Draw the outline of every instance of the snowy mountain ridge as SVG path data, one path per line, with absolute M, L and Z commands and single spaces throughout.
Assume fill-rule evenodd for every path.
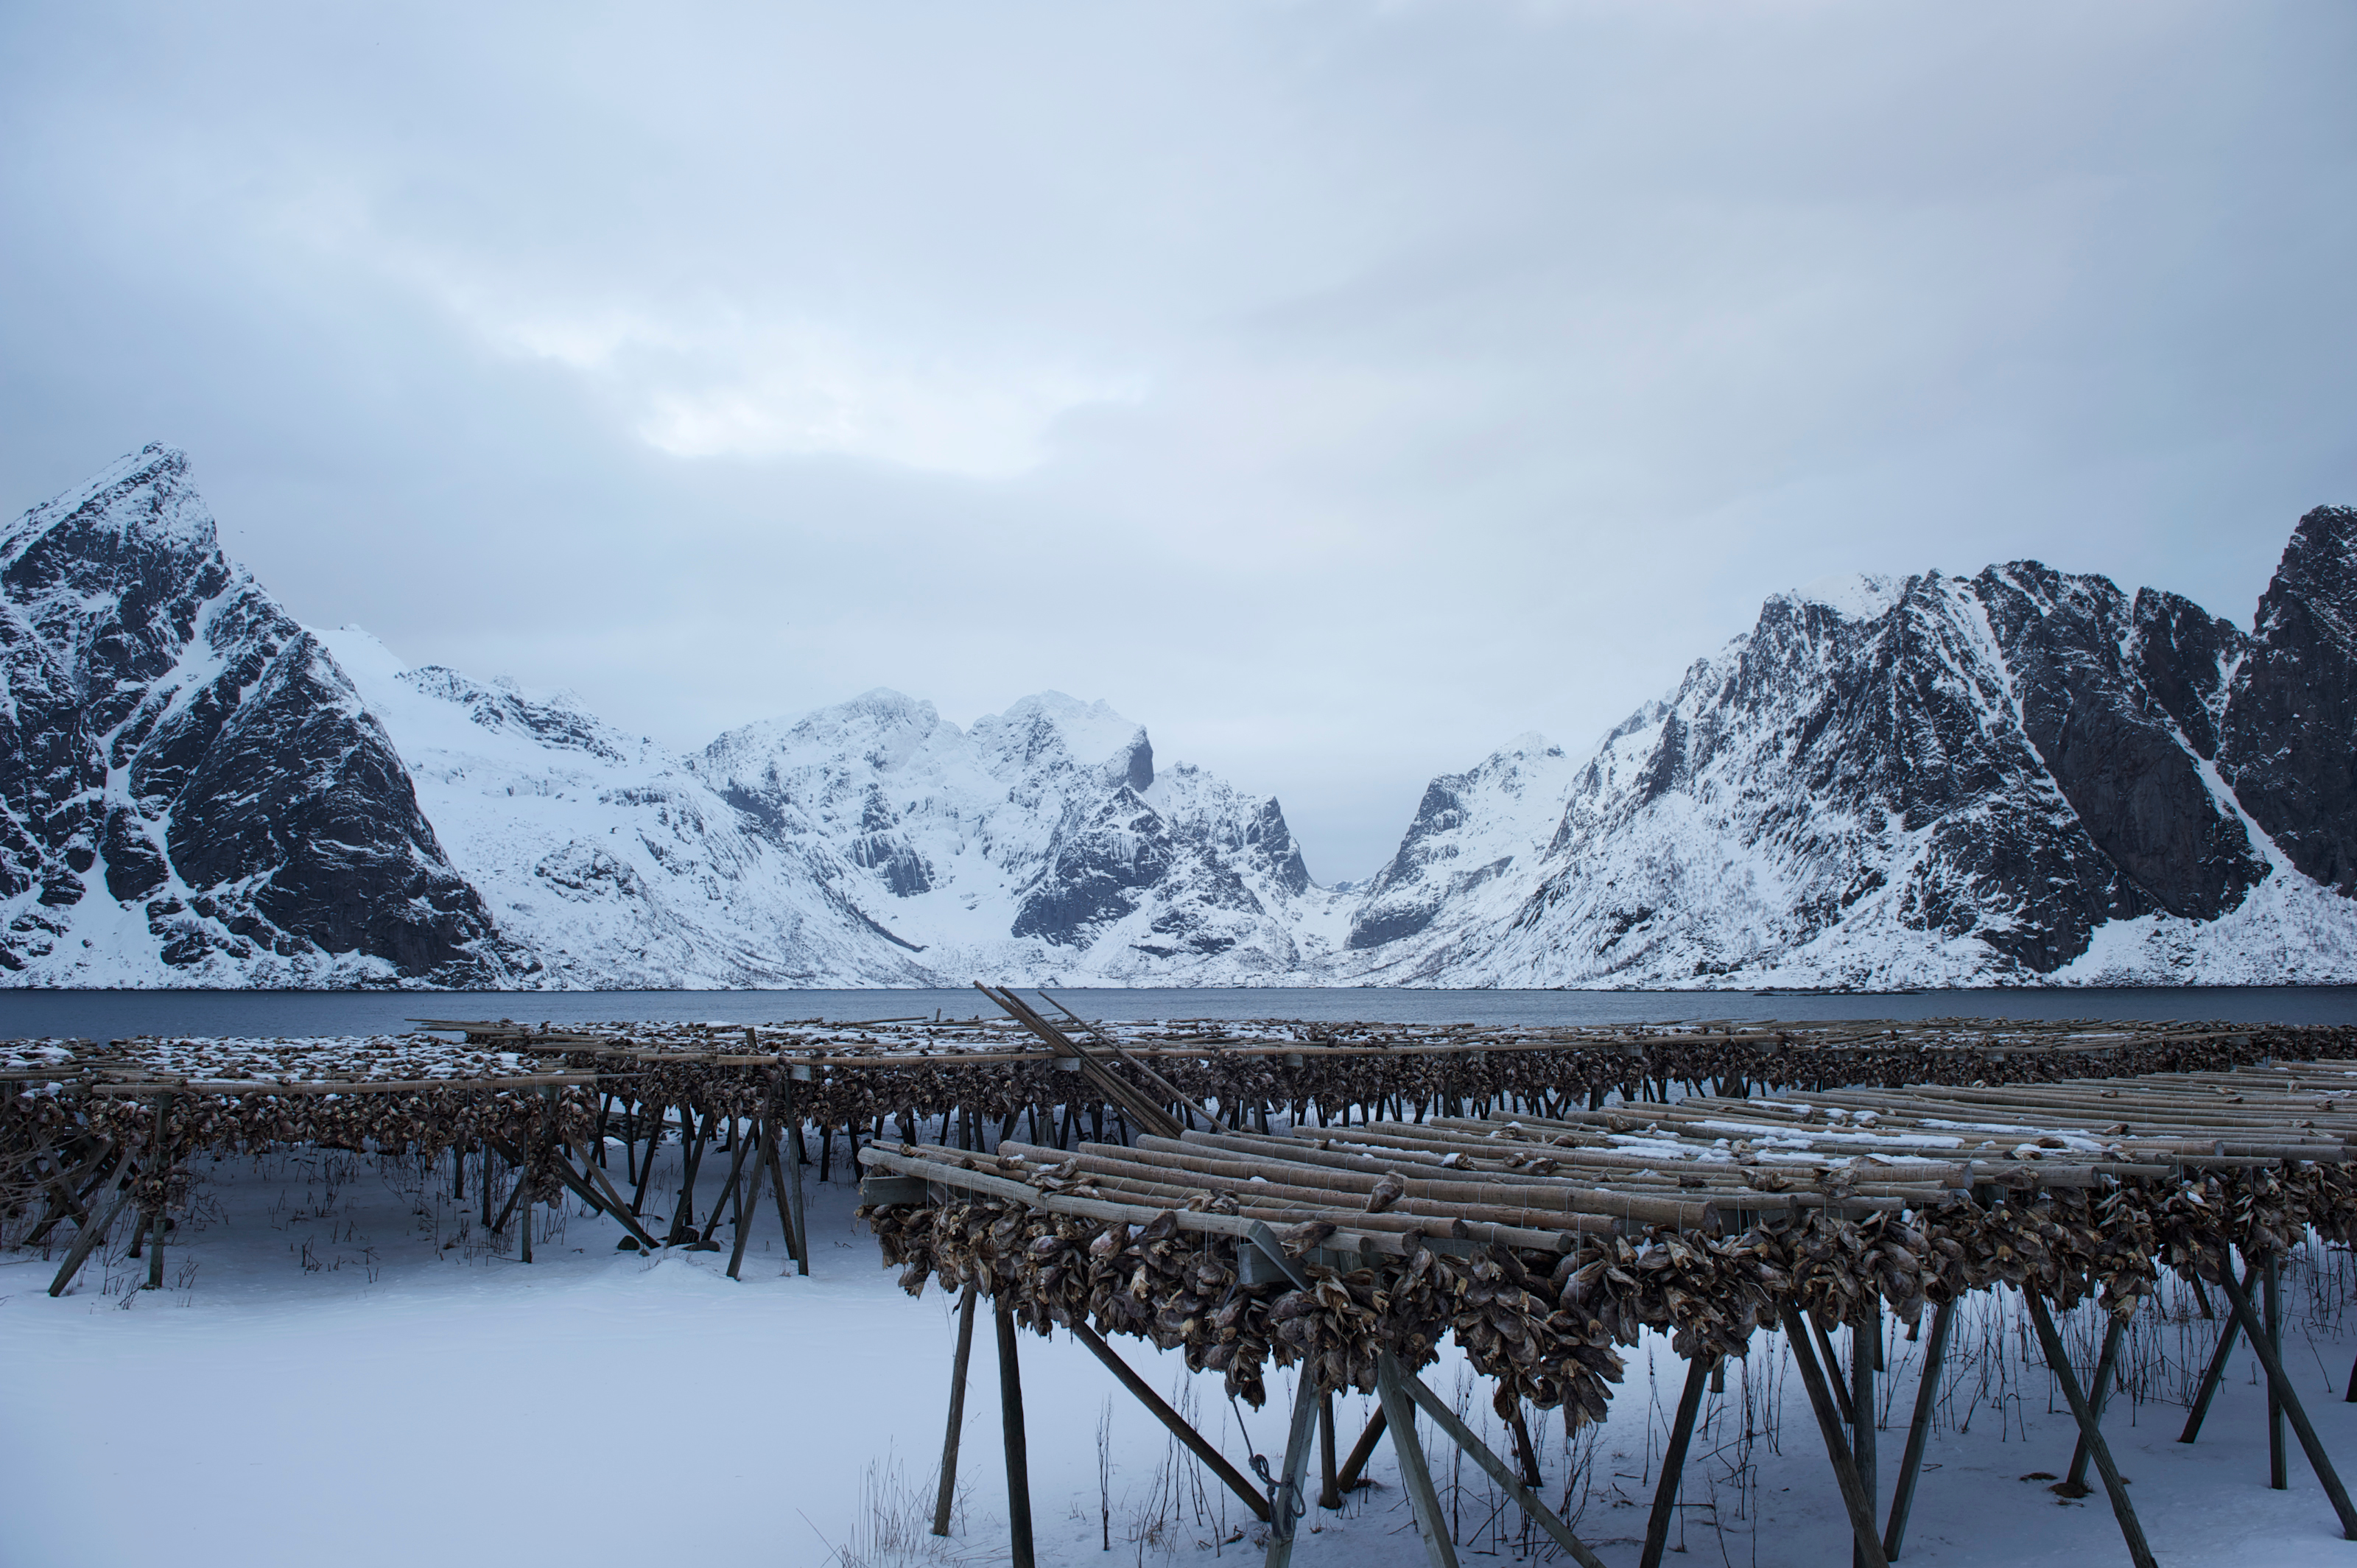
M 1279 806 L 1187 765 L 1158 766 L 1147 732 L 1103 704 L 1044 692 L 960 729 L 925 702 L 880 689 L 802 716 L 745 725 L 683 757 L 607 725 L 575 698 L 405 663 L 360 628 L 309 632 L 226 557 L 178 452 L 149 446 L 1 532 L 0 960 L 18 985 L 885 986 L 999 980 L 1121 984 L 1707 985 L 2246 983 L 2357 977 L 2357 510 L 2320 507 L 2301 520 L 2249 634 L 2179 597 L 2016 562 L 1975 575 L 1832 578 L 1768 598 L 1756 623 L 1576 758 L 1534 734 L 1429 786 L 1393 858 L 1363 885 L 1319 887 Z

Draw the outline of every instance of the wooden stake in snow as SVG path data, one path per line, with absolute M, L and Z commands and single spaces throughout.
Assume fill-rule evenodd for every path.
M 935 1508 L 931 1534 L 947 1537 L 953 1506 L 959 1447 L 963 1427 L 968 1369 L 978 1296 L 977 1288 L 969 1286 L 962 1298 L 952 1369 L 946 1432 Z

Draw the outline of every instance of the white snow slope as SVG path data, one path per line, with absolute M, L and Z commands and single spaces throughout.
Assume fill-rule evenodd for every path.
M 608 726 L 566 696 L 530 696 L 510 684 L 481 685 L 442 667 L 410 669 L 362 629 L 319 632 L 399 749 L 450 863 L 479 890 L 505 936 L 545 966 L 523 983 L 608 988 L 963 983 L 968 978 L 1218 983 L 1281 978 L 1318 964 L 1340 935 L 1334 899 L 1310 885 L 1278 810 L 1184 765 L 1157 777 L 1145 732 L 1105 706 L 1044 693 L 961 731 L 926 703 L 884 690 L 802 717 L 735 730 L 688 759 Z
M 1894 986 L 2343 983 L 2357 978 L 2357 903 L 2305 877 L 2236 804 L 2212 763 L 2170 727 L 2179 765 L 2201 779 L 2229 844 L 2245 842 L 2262 881 L 2212 919 L 2153 910 L 2107 918 L 2127 892 L 2026 732 L 2018 682 L 2026 655 L 2000 644 L 1984 599 L 2026 575 L 1995 568 L 1976 580 L 1930 574 L 1899 584 L 1868 579 L 1770 599 L 1755 630 L 1693 667 L 1677 689 L 1616 728 L 1572 778 L 1549 844 L 1525 854 L 1534 813 L 1527 800 L 1473 792 L 1449 827 L 1462 863 L 1514 874 L 1471 896 L 1452 888 L 1432 920 L 1375 950 L 1360 972 L 1394 983 L 1467 986 Z M 2015 939 L 2068 937 L 2073 920 L 2084 924 L 2083 947 L 2042 973 L 2015 950 Z M 2088 579 L 2062 579 L 2057 596 L 2084 593 Z M 2136 631 L 2117 639 L 2132 657 Z

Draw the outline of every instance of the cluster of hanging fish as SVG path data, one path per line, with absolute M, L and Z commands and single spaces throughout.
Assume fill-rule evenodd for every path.
M 1494 1380 L 1497 1408 L 1564 1409 L 1572 1427 L 1602 1418 L 1626 1348 L 1647 1329 L 1666 1332 L 1683 1358 L 1742 1356 L 1755 1329 L 1776 1325 L 1787 1301 L 1824 1326 L 1867 1324 L 1886 1308 L 1912 1326 L 1926 1305 L 2003 1284 L 2035 1291 L 2064 1309 L 2093 1294 L 2112 1313 L 2132 1312 L 2165 1265 L 2214 1278 L 2228 1245 L 2279 1249 L 2312 1224 L 2334 1240 L 2357 1232 L 2357 1172 L 2312 1165 L 2284 1175 L 2258 1168 L 2182 1182 L 2127 1180 L 2107 1189 L 2059 1189 L 1986 1206 L 1962 1197 L 1907 1216 L 1882 1210 L 1857 1219 L 1815 1208 L 1725 1238 L 1653 1228 L 1640 1234 L 1568 1236 L 1562 1253 L 1405 1238 L 1405 1256 L 1358 1254 L 1361 1267 L 1326 1267 L 1311 1251 L 1335 1232 L 1330 1221 L 1308 1221 L 1285 1235 L 1309 1287 L 1242 1283 L 1233 1239 L 1180 1230 L 1171 1211 L 1141 1227 L 1049 1213 L 988 1197 L 860 1208 L 911 1294 L 931 1279 L 1010 1297 L 1036 1332 L 1080 1320 L 1184 1351 L 1189 1369 L 1222 1371 L 1231 1394 L 1260 1403 L 1265 1363 L 1302 1367 L 1317 1387 L 1372 1391 L 1381 1350 L 1417 1369 L 1452 1336 L 1477 1371 Z M 1233 1200 L 1203 1193 L 1189 1208 L 1233 1211 Z

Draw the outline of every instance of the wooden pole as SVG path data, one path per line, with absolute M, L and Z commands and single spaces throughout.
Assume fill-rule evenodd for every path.
M 802 1127 L 799 1119 L 790 1122 L 788 1133 L 791 1143 L 789 1191 L 797 1273 L 807 1276 L 811 1272 L 811 1260 L 807 1234 L 807 1214 L 804 1180 L 807 1163 Z
M 2091 1449 L 2136 1568 L 2157 1568 L 2157 1563 L 2098 1425 L 2072 1369 L 2044 1299 L 2034 1289 L 2026 1287 L 2020 1292 L 2027 1303 L 2048 1365 L 2061 1387 L 2072 1412 Z
M 163 1283 L 163 1252 L 168 1175 L 171 1166 L 168 1123 L 172 1095 L 168 1091 L 157 1094 L 155 1103 L 150 1173 L 157 1184 L 156 1208 L 148 1221 L 150 1241 L 147 1261 L 149 1273 L 144 1289 L 160 1289 Z
M 734 1116 L 729 1119 L 732 1144 L 729 1168 L 722 1189 L 716 1197 L 701 1236 L 708 1241 L 719 1224 L 723 1207 L 731 1208 L 733 1217 L 740 1230 L 744 1204 L 741 1182 L 744 1173 L 745 1155 L 749 1138 L 734 1136 Z
M 781 1219 L 788 1232 L 789 1246 L 798 1274 L 807 1276 L 811 1272 L 803 1197 L 802 1153 L 800 1114 L 796 1107 L 795 1082 L 810 1077 L 812 1069 L 804 1065 L 789 1068 L 777 1099 L 778 1117 L 772 1127 L 771 1174 Z M 783 1163 L 791 1163 L 791 1182 L 786 1181 Z
M 608 1196 L 601 1197 L 583 1177 L 573 1173 L 568 1160 L 554 1160 L 551 1162 L 552 1173 L 559 1182 L 590 1206 L 593 1210 L 608 1214 L 618 1220 L 643 1250 L 653 1251 L 657 1245 L 608 1188 Z M 585 1169 L 589 1175 L 603 1177 L 594 1163 L 585 1161 Z
M 994 1298 L 1002 1413 L 1002 1428 L 1008 1495 L 1011 1568 L 1035 1568 L 1026 1435 L 1018 1360 L 1017 1326 L 1011 1301 L 1002 1294 Z
M 2235 1285 L 2230 1272 L 2222 1272 L 2221 1282 L 2246 1336 L 2252 1339 L 2272 1387 L 2280 1397 L 2284 1410 L 2319 1479 L 2336 1509 L 2347 1539 L 2357 1540 L 2357 1512 L 2314 1431 L 2272 1345 L 2267 1340 L 2245 1290 Z
M 1781 1312 L 1788 1345 L 1807 1391 L 1844 1499 L 1853 1524 L 1853 1532 L 1868 1568 L 1889 1568 L 1881 1542 L 1874 1529 L 1872 1501 L 1864 1489 L 1828 1381 L 1811 1347 L 1809 1333 L 1797 1308 L 1787 1301 Z
M 1124 1387 L 1222 1481 L 1264 1522 L 1271 1520 L 1270 1501 L 1222 1454 L 1174 1411 L 1114 1348 L 1085 1322 L 1075 1322 L 1071 1328 L 1072 1335 L 1112 1371 Z
M 1288 1568 L 1300 1519 L 1307 1511 L 1302 1497 L 1318 1401 L 1305 1362 L 1298 1376 L 1285 1457 L 1270 1495 L 1270 1538 L 1265 1560 L 1265 1568 Z
M 2212 1400 L 2221 1385 L 2235 1339 L 2240 1331 L 2240 1321 L 2230 1312 L 2189 1412 L 2188 1420 L 2178 1441 L 2184 1444 L 2195 1443 Z M 2244 1270 L 2244 1288 L 2246 1293 L 2256 1277 L 2257 1263 L 2253 1260 Z M 2231 1262 L 2224 1272 L 2231 1275 Z
M 1400 1383 L 1392 1357 L 1382 1352 L 1378 1363 L 1377 1390 L 1390 1430 L 1402 1483 L 1410 1501 L 1414 1521 L 1433 1568 L 1458 1568 L 1455 1552 L 1415 1426 L 1414 1405 Z
M 1850 1326 L 1852 1439 L 1854 1458 L 1871 1519 L 1878 1496 L 1877 1452 L 1877 1376 L 1879 1361 L 1881 1311 L 1878 1301 L 1870 1305 L 1867 1323 Z M 1853 1545 L 1853 1568 L 1865 1568 L 1866 1559 L 1860 1547 Z
M 1844 1426 L 1855 1426 L 1856 1416 L 1849 1392 L 1838 1379 L 1839 1360 L 1827 1331 L 1812 1316 L 1808 1321 L 1825 1370 L 1837 1410 Z
M 1894 1562 L 1899 1558 L 1938 1394 L 1944 1353 L 1954 1316 L 1952 1302 L 1934 1304 L 1934 1316 L 1913 1413 L 1897 1481 L 1884 1540 L 1886 1558 Z
M 125 1183 L 113 1201 L 94 1222 L 81 1225 L 48 1292 L 53 1297 L 62 1295 L 85 1262 L 92 1249 L 101 1242 L 116 1217 L 135 1197 L 136 1173 L 127 1160 L 122 1172 Z
M 533 1176 L 534 1156 L 539 1144 L 539 1128 L 534 1124 L 535 1119 L 528 1121 L 523 1138 L 522 1160 L 519 1168 L 516 1196 L 520 1209 L 520 1259 L 526 1264 L 533 1262 L 533 1201 L 535 1197 Z
M 2271 1381 L 2268 1389 L 2267 1415 L 2269 1482 L 2271 1489 L 2287 1489 L 2287 1456 L 2285 1444 L 2284 1414 L 2281 1401 Z M 2268 1256 L 2261 1276 L 2264 1288 L 2264 1317 L 2267 1338 L 2279 1363 L 2281 1358 L 2282 1334 L 2280 1287 L 2281 1254 L 2276 1253 Z
M 1361 1478 L 1361 1472 L 1372 1457 L 1387 1427 L 1389 1412 L 1380 1403 L 1337 1475 L 1337 1491 L 1345 1494 L 1367 1484 Z
M 664 1135 L 666 1107 L 661 1103 L 642 1103 L 641 1119 L 645 1124 L 646 1141 L 640 1161 L 630 1206 L 633 1213 L 642 1215 L 644 1200 L 658 1147 Z
M 1522 1508 L 1523 1512 L 1584 1568 L 1605 1568 L 1598 1559 L 1532 1490 L 1523 1485 L 1512 1468 L 1473 1434 L 1449 1406 L 1415 1378 L 1406 1373 L 1388 1352 L 1381 1352 L 1378 1360 L 1378 1392 L 1388 1386 L 1394 1397 L 1384 1402 L 1393 1414 L 1392 1430 L 1404 1462 L 1409 1450 L 1414 1450 L 1416 1467 L 1424 1476 L 1424 1486 L 1430 1487 L 1429 1475 L 1414 1435 L 1413 1408 L 1420 1408 L 1450 1440 Z M 1433 1504 L 1436 1525 L 1438 1520 L 1436 1492 Z M 1400 1444 L 1401 1432 L 1408 1434 L 1407 1443 Z M 1447 1531 L 1439 1530 L 1438 1539 L 1448 1541 Z
M 1647 1529 L 1640 1561 L 1641 1568 L 1659 1568 L 1674 1518 L 1684 1464 L 1702 1396 L 1711 1369 L 1711 1358 L 1697 1356 L 1690 1359 Z
M 2118 1349 L 2124 1336 L 2125 1321 L 2115 1314 L 2110 1316 L 2089 1396 L 2090 1409 L 2096 1422 L 2100 1423 L 2111 1389 Z M 2083 1496 L 2086 1493 L 2085 1474 L 2090 1454 L 2083 1434 L 2075 1446 L 2072 1460 L 2062 1487 L 2065 1496 Z
M 1337 1449 L 1335 1424 L 1334 1396 L 1329 1390 L 1320 1394 L 1319 1432 L 1321 1485 L 1318 1506 L 1330 1510 L 1339 1510 L 1343 1505 L 1343 1498 L 1338 1484 Z
M 970 1284 L 964 1292 L 960 1307 L 946 1429 L 937 1498 L 931 1534 L 947 1537 L 953 1506 L 957 1463 L 963 1420 L 967 1376 L 978 1294 L 977 1288 Z
M 54 1226 L 69 1217 L 80 1227 L 86 1227 L 92 1218 L 87 1206 L 104 1183 L 110 1171 L 122 1161 L 122 1152 L 113 1144 L 101 1144 L 94 1155 L 53 1184 L 53 1196 L 48 1215 L 27 1236 L 21 1245 L 27 1249 L 38 1246 Z
M 685 1119 L 682 1135 L 683 1151 L 681 1197 L 666 1237 L 667 1242 L 695 1241 L 698 1238 L 694 1222 L 695 1207 L 695 1187 L 703 1155 L 717 1118 L 717 1111 L 708 1112 L 699 1122 L 691 1102 L 683 1101 L 683 1112 Z
M 1518 1400 L 1515 1408 L 1509 1412 L 1507 1422 L 1515 1448 L 1523 1482 L 1534 1490 L 1544 1483 L 1539 1462 L 1527 1423 Z
M 739 1215 L 727 1274 L 731 1279 L 737 1279 L 762 1192 L 762 1180 L 770 1155 L 768 1123 L 765 1118 L 757 1123 L 752 1133 L 756 1152 L 753 1166 L 747 1178 L 748 1194 Z

